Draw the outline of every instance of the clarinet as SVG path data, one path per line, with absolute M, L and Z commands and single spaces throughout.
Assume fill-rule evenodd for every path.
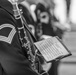
M 19 39 L 20 39 L 20 41 L 23 48 L 24 48 L 28 50 L 26 51 L 28 56 L 28 59 L 31 63 L 32 69 L 38 73 L 38 71 L 37 72 L 36 65 L 35 65 L 35 60 L 36 58 L 35 57 L 36 57 L 37 50 L 34 51 L 33 53 L 31 48 L 30 42 L 27 35 L 27 33 L 26 33 L 25 26 L 24 25 L 25 23 L 24 23 L 24 20 L 22 16 L 22 11 L 18 8 L 18 3 L 17 3 L 17 0 L 7 0 L 12 3 L 13 6 L 14 16 L 18 24 L 17 24 L 18 34 L 19 34 Z M 26 41 L 24 42 L 24 41 Z M 22 31 L 22 32 L 21 31 Z M 23 35 L 22 35 L 23 34 Z M 24 39 L 25 39 L 25 40 Z M 40 74 L 39 75 L 40 75 Z

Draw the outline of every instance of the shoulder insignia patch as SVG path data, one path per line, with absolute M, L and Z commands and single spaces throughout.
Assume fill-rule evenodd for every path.
M 10 24 L 3 24 L 1 25 L 0 26 L 0 41 L 6 42 L 10 44 L 11 44 L 11 43 L 16 32 L 16 30 L 14 26 Z M 7 33 L 6 34 L 6 32 L 7 32 Z

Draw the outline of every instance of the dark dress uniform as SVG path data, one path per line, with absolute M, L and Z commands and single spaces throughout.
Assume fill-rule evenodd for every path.
M 14 18 L 13 13 L 12 9 L 13 11 L 12 5 L 6 0 L 0 0 L 0 75 L 39 75 L 34 71 L 33 71 L 30 65 L 30 63 L 27 58 L 21 46 L 21 45 L 18 34 L 17 29 L 17 25 L 15 24 L 17 24 L 15 19 Z M 34 38 L 34 41 L 36 41 L 35 39 L 31 33 L 30 31 L 26 31 L 31 35 L 32 35 L 31 38 Z

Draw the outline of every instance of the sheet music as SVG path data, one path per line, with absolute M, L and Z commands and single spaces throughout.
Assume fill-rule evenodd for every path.
M 38 42 L 34 43 L 35 45 L 43 56 L 46 61 L 50 61 L 59 57 L 62 56 L 68 55 L 69 53 L 67 50 L 59 40 L 55 37 L 51 38 L 49 38 Z

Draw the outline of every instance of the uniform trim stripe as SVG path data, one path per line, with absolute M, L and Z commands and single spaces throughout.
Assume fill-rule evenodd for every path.
M 16 30 L 14 26 L 10 24 L 3 24 L 0 26 L 0 30 L 7 27 L 12 28 L 12 29 L 9 34 L 8 37 L 0 35 L 0 41 L 3 41 L 9 43 L 10 45 L 16 32 Z

